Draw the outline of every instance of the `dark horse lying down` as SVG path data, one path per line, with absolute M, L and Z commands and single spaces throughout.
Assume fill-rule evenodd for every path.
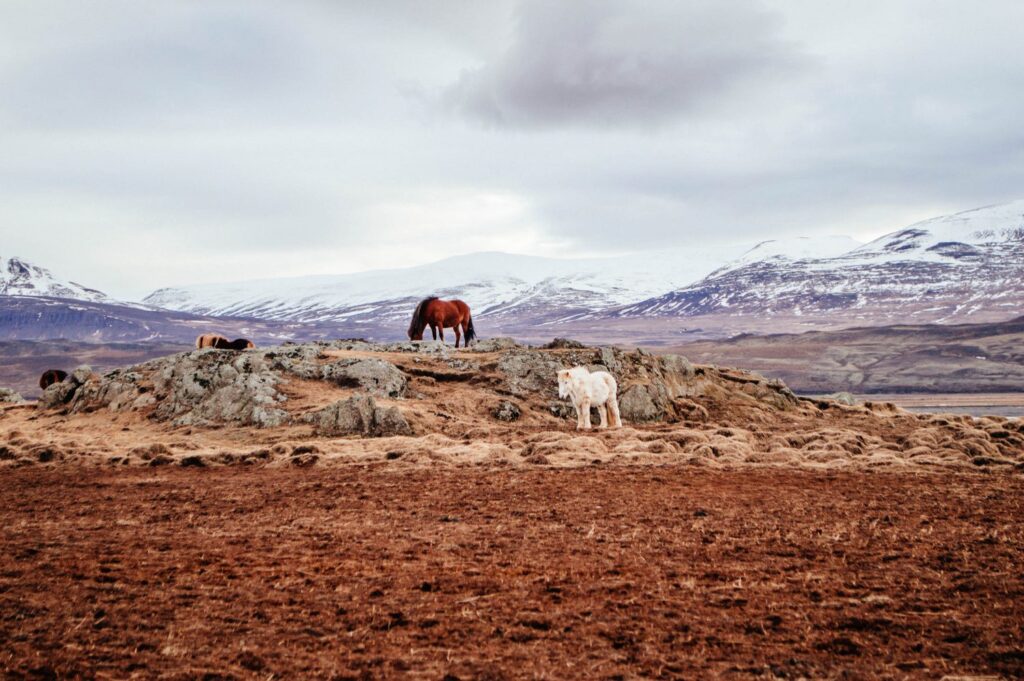
M 69 375 L 64 370 L 51 369 L 44 372 L 40 378 L 39 383 L 40 388 L 44 390 L 51 385 L 61 382 Z
M 204 334 L 197 337 L 196 344 L 197 349 L 209 348 L 239 350 L 251 349 L 255 347 L 254 343 L 246 339 L 237 339 L 230 341 L 225 337 L 215 334 Z
M 476 338 L 469 306 L 461 300 L 444 301 L 434 297 L 428 297 L 420 302 L 415 309 L 408 332 L 409 340 L 422 340 L 425 328 L 430 326 L 433 337 L 436 341 L 439 334 L 442 342 L 444 341 L 443 328 L 453 328 L 456 337 L 455 348 L 459 347 L 460 337 L 464 333 L 466 346 Z

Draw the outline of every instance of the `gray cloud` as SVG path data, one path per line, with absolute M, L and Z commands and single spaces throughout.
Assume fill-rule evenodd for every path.
M 511 46 L 479 67 L 467 70 L 442 94 L 444 105 L 489 124 L 512 127 L 569 126 L 583 124 L 635 126 L 666 123 L 700 108 L 745 84 L 778 78 L 797 68 L 803 61 L 794 46 L 779 39 L 780 17 L 752 0 L 703 0 L 684 2 L 657 0 L 635 4 L 606 0 L 589 0 L 562 3 L 531 0 L 519 7 Z
M 827 233 L 874 234 L 931 215 L 1024 197 L 1024 55 L 1018 45 L 1024 2 L 998 0 L 972 6 L 957 0 L 864 0 L 853 5 L 794 0 L 560 2 L 383 0 L 376 2 L 225 0 L 143 4 L 130 0 L 39 0 L 31 3 L 0 3 L 0 247 L 115 295 L 132 297 L 166 285 L 404 266 L 474 250 L 503 250 L 562 256 Z

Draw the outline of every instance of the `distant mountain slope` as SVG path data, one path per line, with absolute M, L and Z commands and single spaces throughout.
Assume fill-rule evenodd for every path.
M 96 343 L 154 341 L 192 344 L 199 333 L 216 332 L 233 337 L 248 337 L 261 344 L 278 343 L 288 340 L 308 340 L 344 336 L 346 331 L 335 326 L 310 323 L 298 324 L 270 321 L 217 318 L 132 305 L 37 296 L 0 296 L 0 341 L 63 339 Z
M 428 295 L 462 298 L 471 304 L 474 316 L 508 318 L 527 324 L 568 315 L 594 311 L 635 301 L 697 280 L 747 250 L 745 246 L 666 250 L 660 253 L 602 259 L 559 259 L 497 253 L 479 253 L 454 257 L 417 267 L 339 275 L 263 280 L 161 289 L 143 299 L 146 304 L 201 314 L 238 316 L 295 321 L 327 321 L 374 324 L 384 320 L 406 320 L 417 301 Z
M 941 325 L 905 325 L 853 328 L 836 331 L 814 331 L 800 334 L 746 335 L 728 340 L 704 341 L 673 346 L 670 351 L 682 353 L 695 362 L 741 366 L 780 379 L 797 392 L 820 393 L 847 391 L 857 393 L 923 393 L 1024 392 L 1024 316 L 1014 320 L 996 323 Z
M 49 270 L 16 257 L 0 258 L 0 295 L 44 296 L 74 299 L 96 302 L 113 301 L 103 292 L 83 286 L 77 283 L 58 279 Z
M 727 266 L 686 287 L 603 313 L 608 317 L 629 318 L 717 316 L 820 320 L 833 325 L 885 324 L 903 321 L 939 322 L 1000 320 L 1024 313 L 1024 200 L 924 221 L 892 233 L 863 246 L 833 257 L 791 257 L 782 252 L 763 258 L 744 256 L 736 266 Z

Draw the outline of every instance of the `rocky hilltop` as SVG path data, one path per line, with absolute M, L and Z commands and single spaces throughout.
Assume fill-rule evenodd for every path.
M 522 346 L 509 339 L 492 339 L 461 351 L 436 343 L 373 343 L 351 340 L 285 345 L 247 351 L 198 350 L 173 355 L 99 375 L 82 366 L 63 382 L 47 389 L 36 405 L 16 404 L 0 411 L 6 439 L 1 458 L 13 465 L 58 461 L 157 465 L 163 463 L 210 465 L 225 463 L 312 464 L 396 461 L 413 464 L 590 465 L 597 463 L 688 463 L 707 466 L 786 465 L 819 467 L 1014 468 L 1024 463 L 1024 424 L 1012 419 L 910 414 L 887 404 L 800 399 L 781 382 L 740 370 L 693 364 L 683 357 L 558 341 L 539 348 Z M 618 378 L 624 429 L 577 432 L 572 407 L 557 397 L 556 370 L 580 364 L 610 371 Z

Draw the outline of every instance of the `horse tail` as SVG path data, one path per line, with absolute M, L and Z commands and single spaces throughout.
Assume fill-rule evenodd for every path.
M 427 323 L 426 317 L 428 305 L 433 301 L 438 299 L 436 296 L 430 296 L 420 301 L 414 311 L 408 331 L 408 335 L 410 339 L 422 332 Z
M 474 328 L 471 314 L 469 314 L 467 309 L 468 318 L 465 333 L 465 345 L 468 345 L 469 343 L 477 338 L 477 335 Z

